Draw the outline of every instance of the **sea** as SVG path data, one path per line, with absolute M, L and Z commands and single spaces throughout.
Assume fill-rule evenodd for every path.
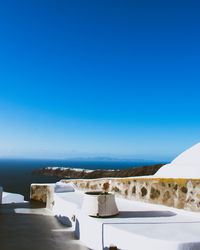
M 135 168 L 146 165 L 153 165 L 162 163 L 164 162 L 146 161 L 142 161 L 120 160 L 85 160 L 39 160 L 33 159 L 35 160 L 29 159 L 0 159 L 0 186 L 3 186 L 3 190 L 7 192 L 18 193 L 24 195 L 25 200 L 29 200 L 30 188 L 30 183 L 54 183 L 60 180 L 62 178 L 56 177 L 45 176 L 39 175 L 33 175 L 30 173 L 34 170 L 47 167 L 62 167 L 80 169 L 86 169 L 90 170 L 101 169 L 110 169 L 114 170 L 119 169 Z

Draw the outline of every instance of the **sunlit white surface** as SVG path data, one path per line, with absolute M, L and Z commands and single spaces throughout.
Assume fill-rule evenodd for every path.
M 191 178 L 193 179 L 200 178 L 200 143 L 199 143 L 188 149 L 182 153 L 177 157 L 169 164 L 167 164 L 159 169 L 158 172 L 152 177 L 165 178 Z
M 24 202 L 24 196 L 19 194 L 11 193 L 7 192 L 3 192 L 2 199 L 2 204 L 15 203 L 19 203 Z
M 174 208 L 170 208 L 165 206 L 144 203 L 117 198 L 115 199 L 120 213 L 118 216 L 110 218 L 95 218 L 85 215 L 81 209 L 84 195 L 82 192 L 72 192 L 55 194 L 55 202 L 54 213 L 56 217 L 69 226 L 73 226 L 75 230 L 75 235 L 91 249 L 108 249 L 111 245 L 115 245 L 120 249 L 129 249 L 144 250 L 148 249 L 161 250 L 200 250 L 200 245 L 199 231 L 200 225 L 200 215 L 197 213 L 179 210 Z M 75 223 L 72 219 L 75 214 L 76 221 Z

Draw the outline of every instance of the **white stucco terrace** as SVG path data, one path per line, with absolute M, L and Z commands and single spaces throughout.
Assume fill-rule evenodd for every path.
M 119 249 L 129 249 L 144 250 L 148 249 L 159 250 L 195 250 L 200 249 L 200 238 L 199 234 L 200 226 L 200 215 L 197 213 L 180 210 L 162 206 L 138 202 L 117 198 L 116 201 L 118 208 L 120 212 L 118 216 L 110 218 L 96 218 L 90 217 L 82 213 L 81 209 L 84 193 L 77 191 L 73 192 L 55 194 L 55 205 L 53 211 L 54 215 L 65 224 L 74 227 L 75 233 L 78 238 L 91 249 L 109 249 L 110 246 L 115 246 Z

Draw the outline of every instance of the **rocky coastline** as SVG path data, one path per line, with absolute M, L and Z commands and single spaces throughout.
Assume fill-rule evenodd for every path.
M 55 167 L 51 167 L 43 168 L 36 170 L 32 171 L 33 176 L 34 175 L 53 176 L 68 179 L 91 179 L 109 177 L 125 177 L 144 176 L 153 175 L 165 164 L 154 164 L 156 165 L 147 166 L 143 166 L 135 168 L 131 168 L 118 170 L 93 170 L 75 169 L 71 168 Z

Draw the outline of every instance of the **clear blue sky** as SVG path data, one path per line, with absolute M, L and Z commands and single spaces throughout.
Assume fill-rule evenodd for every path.
M 101 156 L 105 155 L 160 160 L 169 160 L 190 146 L 200 141 L 200 1 L 98 1 L 71 0 L 59 1 L 30 1 L 8 1 L 1 1 L 0 16 L 0 157 L 63 158 L 78 156 Z

